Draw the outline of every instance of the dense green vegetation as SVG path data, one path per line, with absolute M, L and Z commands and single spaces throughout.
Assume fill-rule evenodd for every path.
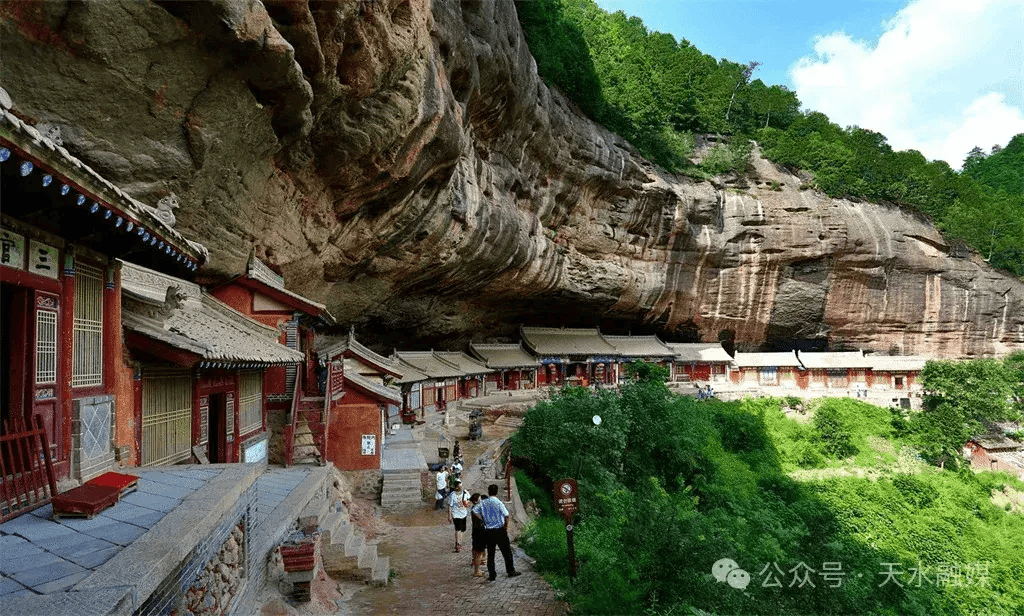
M 518 16 L 542 77 L 563 91 L 588 116 L 629 140 L 642 154 L 670 171 L 701 177 L 745 169 L 749 139 L 758 141 L 767 159 L 813 172 L 816 187 L 832 196 L 848 196 L 904 204 L 932 217 L 945 232 L 979 251 L 993 265 L 1024 276 L 1024 135 L 1018 135 L 1005 147 L 986 156 L 978 147 L 968 155 L 962 174 L 941 161 L 927 161 L 919 151 L 893 151 L 884 135 L 857 127 L 840 128 L 821 113 L 800 110 L 798 94 L 754 78 L 758 64 L 755 59 L 743 64 L 706 55 L 685 40 L 676 41 L 672 35 L 649 31 L 640 18 L 602 11 L 592 0 L 530 0 L 517 3 Z M 732 136 L 698 165 L 690 163 L 696 134 L 711 133 Z
M 973 435 L 983 434 L 990 431 L 985 423 L 1006 420 L 1020 421 L 1022 417 L 1021 401 L 1024 397 L 1024 353 L 1016 353 L 1003 360 L 985 359 L 966 361 L 928 361 L 921 375 L 922 385 L 926 393 L 923 412 L 911 415 L 908 421 L 897 423 L 901 432 L 931 461 L 941 464 L 949 463 L 955 465 L 960 461 L 959 453 L 964 442 Z
M 700 401 L 672 394 L 653 372 L 617 393 L 568 388 L 530 410 L 511 444 L 523 498 L 537 500 L 543 514 L 533 522 L 521 543 L 537 561 L 537 567 L 572 601 L 575 613 L 646 614 L 1013 614 L 1024 602 L 1019 573 L 1024 562 L 1024 518 L 992 503 L 992 496 L 1024 489 L 1024 484 L 1003 474 L 944 471 L 919 460 L 893 427 L 894 412 L 851 400 L 814 401 L 805 415 L 795 410 L 783 414 L 783 401 L 763 399 L 738 402 Z M 551 482 L 565 476 L 579 479 L 581 507 L 574 524 L 579 575 L 569 581 L 564 521 L 554 516 L 549 504 Z M 749 574 L 749 585 L 741 589 L 713 577 L 712 567 L 722 558 L 730 558 Z M 604 419 L 598 427 L 590 421 L 594 414 Z

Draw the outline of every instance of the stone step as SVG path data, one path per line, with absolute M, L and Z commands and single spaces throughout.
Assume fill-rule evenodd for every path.
M 386 497 L 388 498 L 381 497 L 381 507 L 389 508 L 402 507 L 406 507 L 406 505 L 416 505 L 418 508 L 423 502 L 423 498 L 419 498 L 414 499 L 410 496 L 403 496 L 399 497 Z
M 357 565 L 361 569 L 366 569 L 370 574 L 377 560 L 377 544 L 373 543 L 365 543 L 358 556 Z
M 358 567 L 358 555 L 346 556 L 344 546 L 336 544 L 329 546 L 325 545 L 322 552 L 324 567 L 325 572 L 332 578 L 336 580 L 361 581 L 367 581 L 368 573 Z
M 420 494 L 406 493 L 390 493 L 381 495 L 381 505 L 388 505 L 406 503 L 410 504 L 415 503 L 422 503 L 423 499 Z
M 298 517 L 298 524 L 300 529 L 310 525 L 315 525 L 320 526 L 322 522 L 330 511 L 332 503 L 328 499 L 322 498 L 315 498 L 307 504 Z
M 351 536 L 345 544 L 345 550 L 344 552 L 346 556 L 358 557 L 362 550 L 365 544 L 365 538 L 361 532 L 353 532 Z
M 324 545 L 340 546 L 343 553 L 346 542 L 350 541 L 351 535 L 355 532 L 355 527 L 351 522 L 346 520 L 341 522 L 336 529 L 331 532 L 329 537 L 325 536 L 324 541 Z
M 384 469 L 384 477 L 419 477 L 422 472 L 427 470 L 420 471 L 419 469 Z
M 334 537 L 336 537 L 343 524 L 348 524 L 348 513 L 344 511 L 329 511 L 325 517 L 320 520 L 320 527 L 324 534 L 324 543 L 326 544 L 334 542 Z
M 418 485 L 385 485 L 382 490 L 382 494 L 414 494 L 418 496 L 422 494 L 422 487 Z
M 406 487 L 414 487 L 418 489 L 423 485 L 419 477 L 387 477 L 384 481 L 383 485 L 385 489 L 389 487 L 403 488 Z
M 369 582 L 373 585 L 378 586 L 385 586 L 389 584 L 390 580 L 390 566 L 389 557 L 383 556 L 385 557 L 378 557 L 376 562 L 373 568 Z

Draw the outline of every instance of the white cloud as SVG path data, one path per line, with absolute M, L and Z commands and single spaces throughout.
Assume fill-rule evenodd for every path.
M 895 149 L 917 149 L 930 159 L 941 159 L 958 169 L 968 151 L 977 144 L 986 150 L 995 144 L 1005 145 L 1013 135 L 1024 131 L 1024 104 L 1021 90 L 1024 79 L 1024 0 L 915 0 L 884 25 L 884 32 L 876 42 L 858 41 L 839 31 L 816 38 L 813 56 L 802 57 L 790 70 L 791 78 L 804 107 L 825 113 L 832 121 L 842 126 L 855 125 L 883 133 Z

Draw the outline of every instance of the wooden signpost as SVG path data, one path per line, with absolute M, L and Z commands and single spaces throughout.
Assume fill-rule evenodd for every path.
M 574 549 L 573 524 L 573 518 L 579 507 L 578 487 L 575 479 L 567 478 L 554 482 L 554 505 L 557 512 L 563 516 L 566 522 L 567 543 L 569 560 L 569 573 L 571 579 L 576 577 L 576 565 Z

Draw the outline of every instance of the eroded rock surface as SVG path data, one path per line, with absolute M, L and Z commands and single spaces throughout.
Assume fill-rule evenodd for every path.
M 376 333 L 379 341 L 457 346 L 471 337 L 515 336 L 517 324 L 602 325 L 660 332 L 665 338 L 715 340 L 722 330 L 732 330 L 741 346 L 788 339 L 823 340 L 882 351 L 955 356 L 1001 353 L 1024 346 L 1024 285 L 947 243 L 928 221 L 895 207 L 838 200 L 799 187 L 804 181 L 760 159 L 749 178 L 702 183 L 662 172 L 636 154 L 626 142 L 582 117 L 565 98 L 540 81 L 509 0 L 369 0 L 365 1 L 239 0 L 68 2 L 2 2 L 2 82 L 23 118 L 59 125 L 68 148 L 135 196 L 152 203 L 171 193 L 178 195 L 177 228 L 211 248 L 210 278 L 239 274 L 250 250 L 282 269 L 290 287 L 325 304 L 339 320 Z

